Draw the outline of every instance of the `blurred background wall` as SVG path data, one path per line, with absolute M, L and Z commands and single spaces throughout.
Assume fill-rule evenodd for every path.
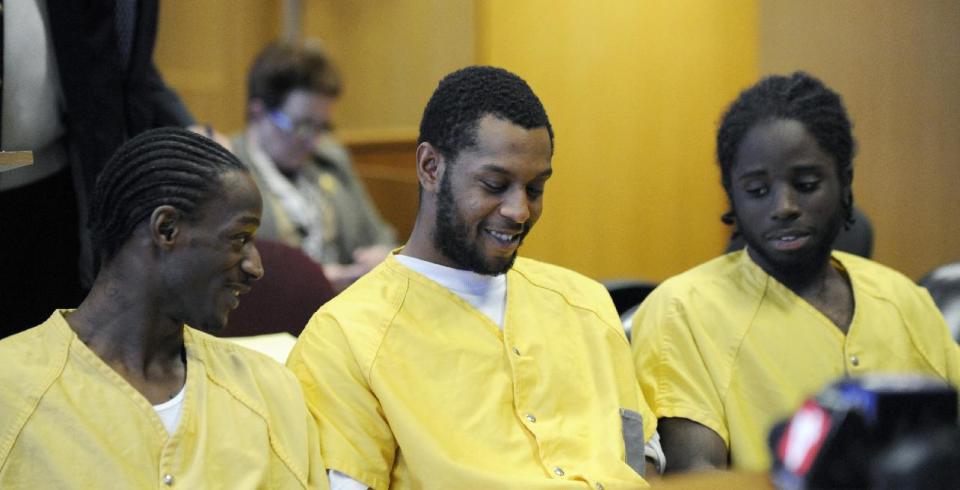
M 285 34 L 322 38 L 343 71 L 346 89 L 334 114 L 338 136 L 353 149 L 357 168 L 386 217 L 406 236 L 417 208 L 413 150 L 421 111 L 438 80 L 451 70 L 474 63 L 501 65 L 523 76 L 543 100 L 556 130 L 555 175 L 548 186 L 544 216 L 524 247 L 523 254 L 567 266 L 596 278 L 637 277 L 659 280 L 722 253 L 729 231 L 718 219 L 726 209 L 713 154 L 716 125 L 724 106 L 762 74 L 806 69 L 844 95 L 861 149 L 855 163 L 855 198 L 876 225 L 875 259 L 917 278 L 938 264 L 960 259 L 960 199 L 955 189 L 960 183 L 960 90 L 960 1 L 920 0 L 914 2 L 749 0 L 607 0 L 599 3 L 568 0 L 204 0 L 167 0 L 162 3 L 156 59 L 161 71 L 197 116 L 229 134 L 244 125 L 245 74 L 254 56 L 266 43 Z

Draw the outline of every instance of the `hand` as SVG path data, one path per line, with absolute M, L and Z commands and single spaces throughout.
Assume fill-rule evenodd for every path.
M 726 469 L 728 465 L 729 452 L 722 438 L 711 429 L 697 422 L 683 418 L 660 418 L 657 429 L 660 435 L 662 446 L 666 459 L 666 473 L 673 473 L 718 469 Z
M 375 245 L 373 246 L 358 248 L 353 252 L 354 264 L 363 269 L 363 273 L 367 272 L 384 260 L 391 251 L 391 247 L 384 245 Z
M 342 291 L 367 271 L 363 269 L 355 264 L 351 264 L 345 265 L 332 263 L 330 264 L 323 264 L 324 274 L 331 284 L 334 290 L 338 293 Z
M 323 264 L 325 274 L 327 278 L 333 286 L 336 292 L 340 292 L 362 276 L 371 270 L 382 261 L 390 253 L 391 247 L 380 245 L 374 246 L 360 248 L 354 251 L 353 255 L 355 262 L 351 264 Z

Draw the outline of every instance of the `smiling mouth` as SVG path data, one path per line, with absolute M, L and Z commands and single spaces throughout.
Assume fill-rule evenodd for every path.
M 485 229 L 486 233 L 493 237 L 495 240 L 505 246 L 513 245 L 519 242 L 519 239 L 522 233 L 521 231 L 509 232 L 498 231 L 489 229 Z
M 250 286 L 243 284 L 235 284 L 228 284 L 226 287 L 230 294 L 232 299 L 231 304 L 231 309 L 236 309 L 239 305 L 239 295 L 248 293 L 251 289 Z

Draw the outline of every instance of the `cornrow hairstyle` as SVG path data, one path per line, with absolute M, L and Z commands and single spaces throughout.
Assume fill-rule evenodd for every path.
M 308 40 L 303 42 L 275 41 L 262 50 L 255 59 L 248 74 L 248 100 L 261 99 L 268 109 L 274 110 L 282 106 L 290 92 L 300 89 L 321 94 L 333 98 L 339 97 L 342 89 L 341 77 L 339 72 L 333 64 L 319 40 Z
M 116 151 L 99 175 L 91 201 L 89 227 L 92 237 L 95 256 L 103 262 L 111 260 L 141 222 L 147 219 L 158 206 L 169 205 L 181 212 L 185 219 L 191 219 L 199 207 L 220 189 L 220 174 L 232 171 L 248 172 L 247 168 L 230 152 L 212 140 L 183 128 L 169 127 L 149 130 L 129 140 Z
M 852 162 L 857 147 L 852 133 L 852 126 L 840 96 L 810 74 L 799 71 L 787 76 L 768 76 L 743 92 L 729 107 L 723 116 L 717 136 L 717 157 L 721 169 L 722 183 L 732 207 L 733 203 L 731 184 L 732 168 L 741 143 L 751 129 L 760 124 L 779 119 L 792 119 L 801 123 L 817 142 L 821 149 L 833 157 L 837 166 L 837 173 L 843 189 L 842 208 L 846 229 L 853 223 L 853 197 L 851 185 L 853 176 Z M 731 209 L 722 216 L 722 222 L 734 225 L 735 217 Z
M 421 122 L 418 143 L 429 142 L 448 160 L 454 160 L 461 150 L 475 145 L 476 132 L 480 119 L 489 114 L 528 129 L 547 127 L 552 149 L 554 136 L 552 127 L 543 105 L 526 82 L 515 74 L 501 68 L 486 66 L 471 66 L 453 72 L 440 81 L 425 108 Z

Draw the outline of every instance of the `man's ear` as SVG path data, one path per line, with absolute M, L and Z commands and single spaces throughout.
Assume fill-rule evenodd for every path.
M 428 192 L 435 193 L 439 187 L 445 168 L 445 160 L 442 154 L 428 142 L 423 142 L 418 145 L 416 154 L 417 162 L 416 169 L 419 182 L 422 188 Z
M 149 221 L 149 225 L 150 235 L 153 243 L 162 248 L 170 248 L 179 239 L 180 223 L 181 217 L 180 212 L 173 207 L 168 205 L 164 205 L 156 208 L 151 214 Z

